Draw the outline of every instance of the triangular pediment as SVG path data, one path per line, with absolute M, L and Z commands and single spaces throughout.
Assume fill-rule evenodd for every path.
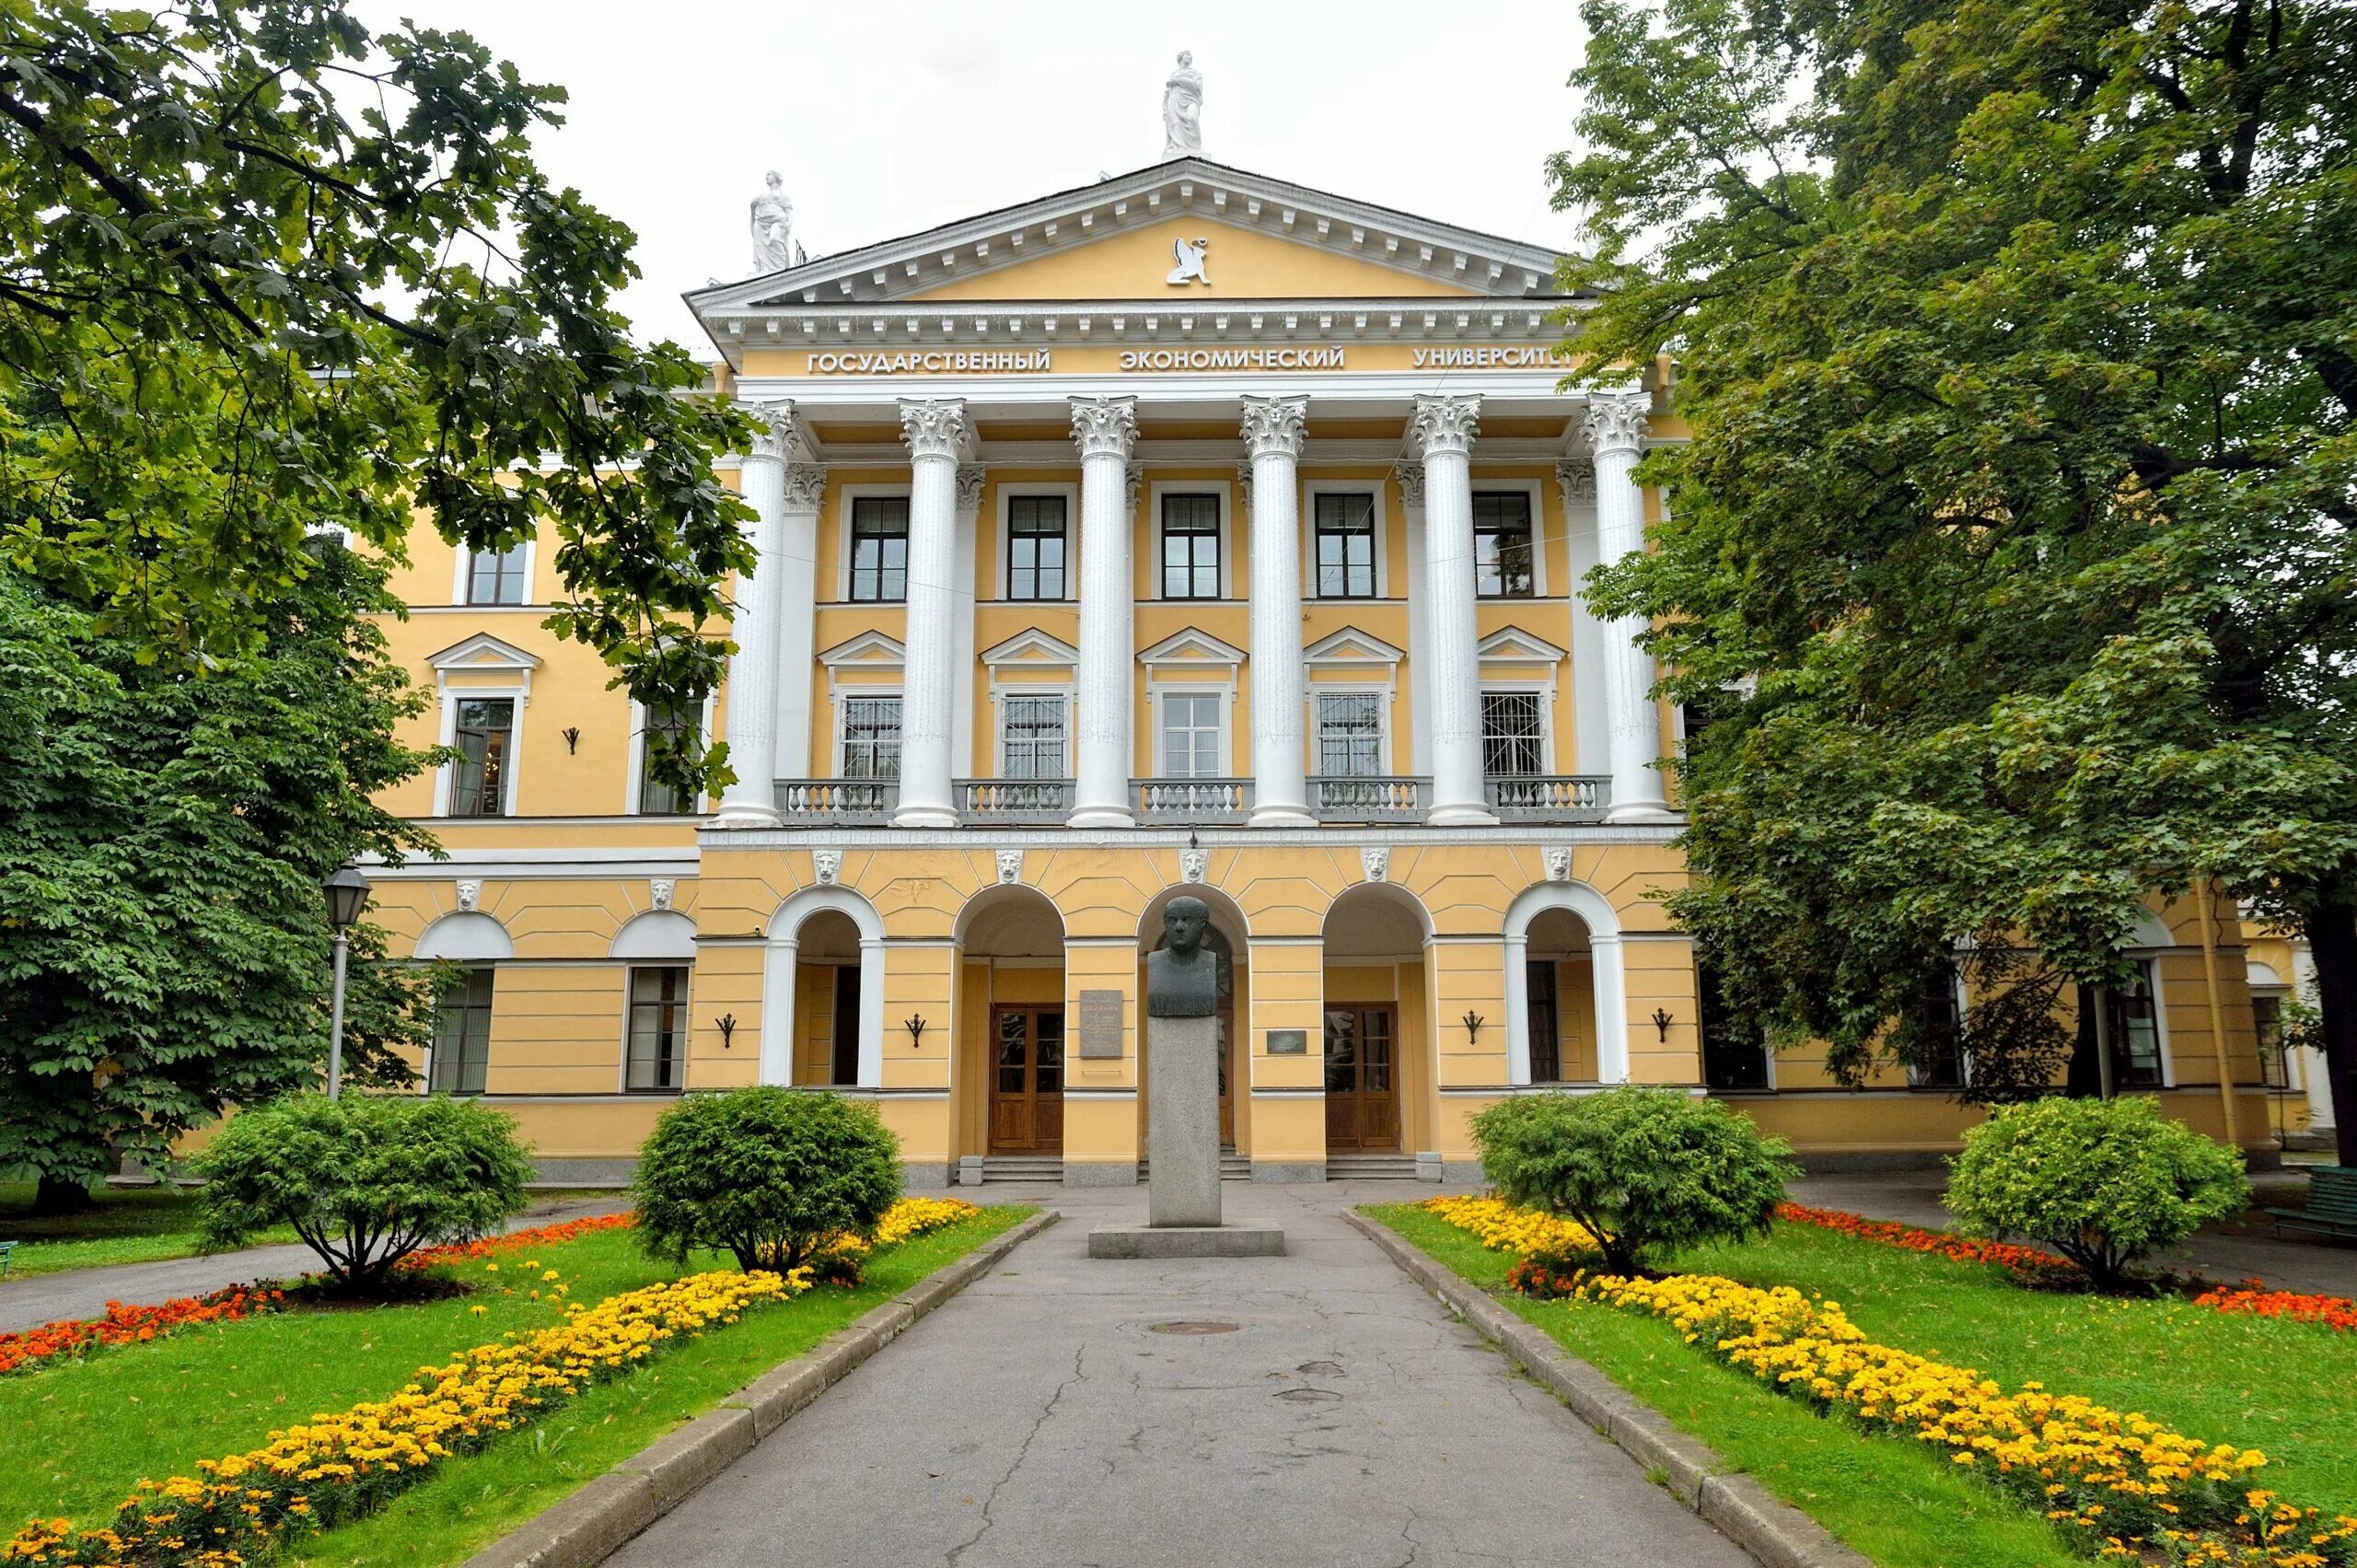
M 447 673 L 477 669 L 489 670 L 532 670 L 541 662 L 538 656 L 489 633 L 476 633 L 428 657 L 427 665 L 438 672 Z
M 1243 651 L 1198 628 L 1189 627 L 1141 651 L 1137 656 L 1142 663 L 1151 666 L 1163 665 L 1237 666 L 1246 658 Z
M 900 641 L 881 632 L 870 630 L 860 633 L 820 653 L 818 656 L 820 663 L 831 668 L 852 666 L 898 667 L 904 662 L 904 646 Z
M 765 311 L 827 311 L 923 300 L 1121 300 L 1183 304 L 1187 299 L 1464 298 L 1533 300 L 1554 298 L 1557 252 L 1189 157 L 754 278 L 689 292 L 687 302 L 721 339 L 728 318 Z M 1209 238 L 1199 276 L 1190 273 L 1177 243 Z
M 1011 666 L 1037 668 L 1069 668 L 1076 666 L 1079 656 L 1076 648 L 1036 628 L 1029 628 L 983 652 L 980 656 L 985 667 L 996 668 Z
M 1517 627 L 1507 626 L 1483 638 L 1477 646 L 1477 656 L 1480 662 L 1492 664 L 1553 664 L 1568 656 L 1565 650 Z
M 1310 664 L 1396 664 L 1405 657 L 1404 651 L 1357 628 L 1346 626 L 1320 639 L 1304 650 L 1305 661 Z

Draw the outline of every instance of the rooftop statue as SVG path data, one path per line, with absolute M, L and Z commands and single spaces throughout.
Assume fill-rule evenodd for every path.
M 1180 52 L 1176 68 L 1167 82 L 1163 110 L 1166 136 L 1164 160 L 1202 153 L 1201 112 L 1202 91 L 1202 75 L 1193 68 L 1191 52 Z
M 782 176 L 774 169 L 766 175 L 766 190 L 753 199 L 750 208 L 750 226 L 756 275 L 784 270 L 795 264 L 792 237 L 793 204 L 782 191 Z

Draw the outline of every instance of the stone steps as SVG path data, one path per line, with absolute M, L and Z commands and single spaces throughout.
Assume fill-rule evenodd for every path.
M 982 1180 L 985 1184 L 1018 1182 L 1061 1184 L 1063 1179 L 1063 1161 L 1060 1156 L 989 1156 L 984 1158 Z
M 1326 1162 L 1327 1178 L 1330 1180 L 1415 1180 L 1417 1176 L 1417 1163 L 1413 1156 L 1402 1154 L 1341 1154 L 1329 1156 Z
M 1220 1173 L 1222 1181 L 1249 1182 L 1252 1179 L 1251 1161 L 1230 1145 L 1224 1145 L 1221 1152 Z M 1142 1156 L 1139 1165 L 1139 1181 L 1144 1183 L 1149 1176 L 1150 1156 Z

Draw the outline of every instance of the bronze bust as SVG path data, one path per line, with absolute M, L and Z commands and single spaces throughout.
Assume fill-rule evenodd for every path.
M 1148 956 L 1146 967 L 1146 1016 L 1150 1017 L 1209 1017 L 1217 1014 L 1218 957 L 1203 946 L 1209 930 L 1209 909 L 1202 900 L 1182 895 L 1170 900 L 1165 912 L 1167 947 Z

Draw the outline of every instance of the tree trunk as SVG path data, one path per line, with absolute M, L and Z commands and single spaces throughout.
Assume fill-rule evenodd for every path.
M 2323 906 L 2308 915 L 2305 924 L 2316 970 L 2328 1077 L 2337 1132 L 2338 1162 L 2344 1167 L 2357 1167 L 2357 907 L 2336 901 Z
M 78 1182 L 43 1175 L 38 1182 L 33 1212 L 36 1216 L 54 1216 L 87 1212 L 96 1208 L 97 1204 L 87 1186 Z

